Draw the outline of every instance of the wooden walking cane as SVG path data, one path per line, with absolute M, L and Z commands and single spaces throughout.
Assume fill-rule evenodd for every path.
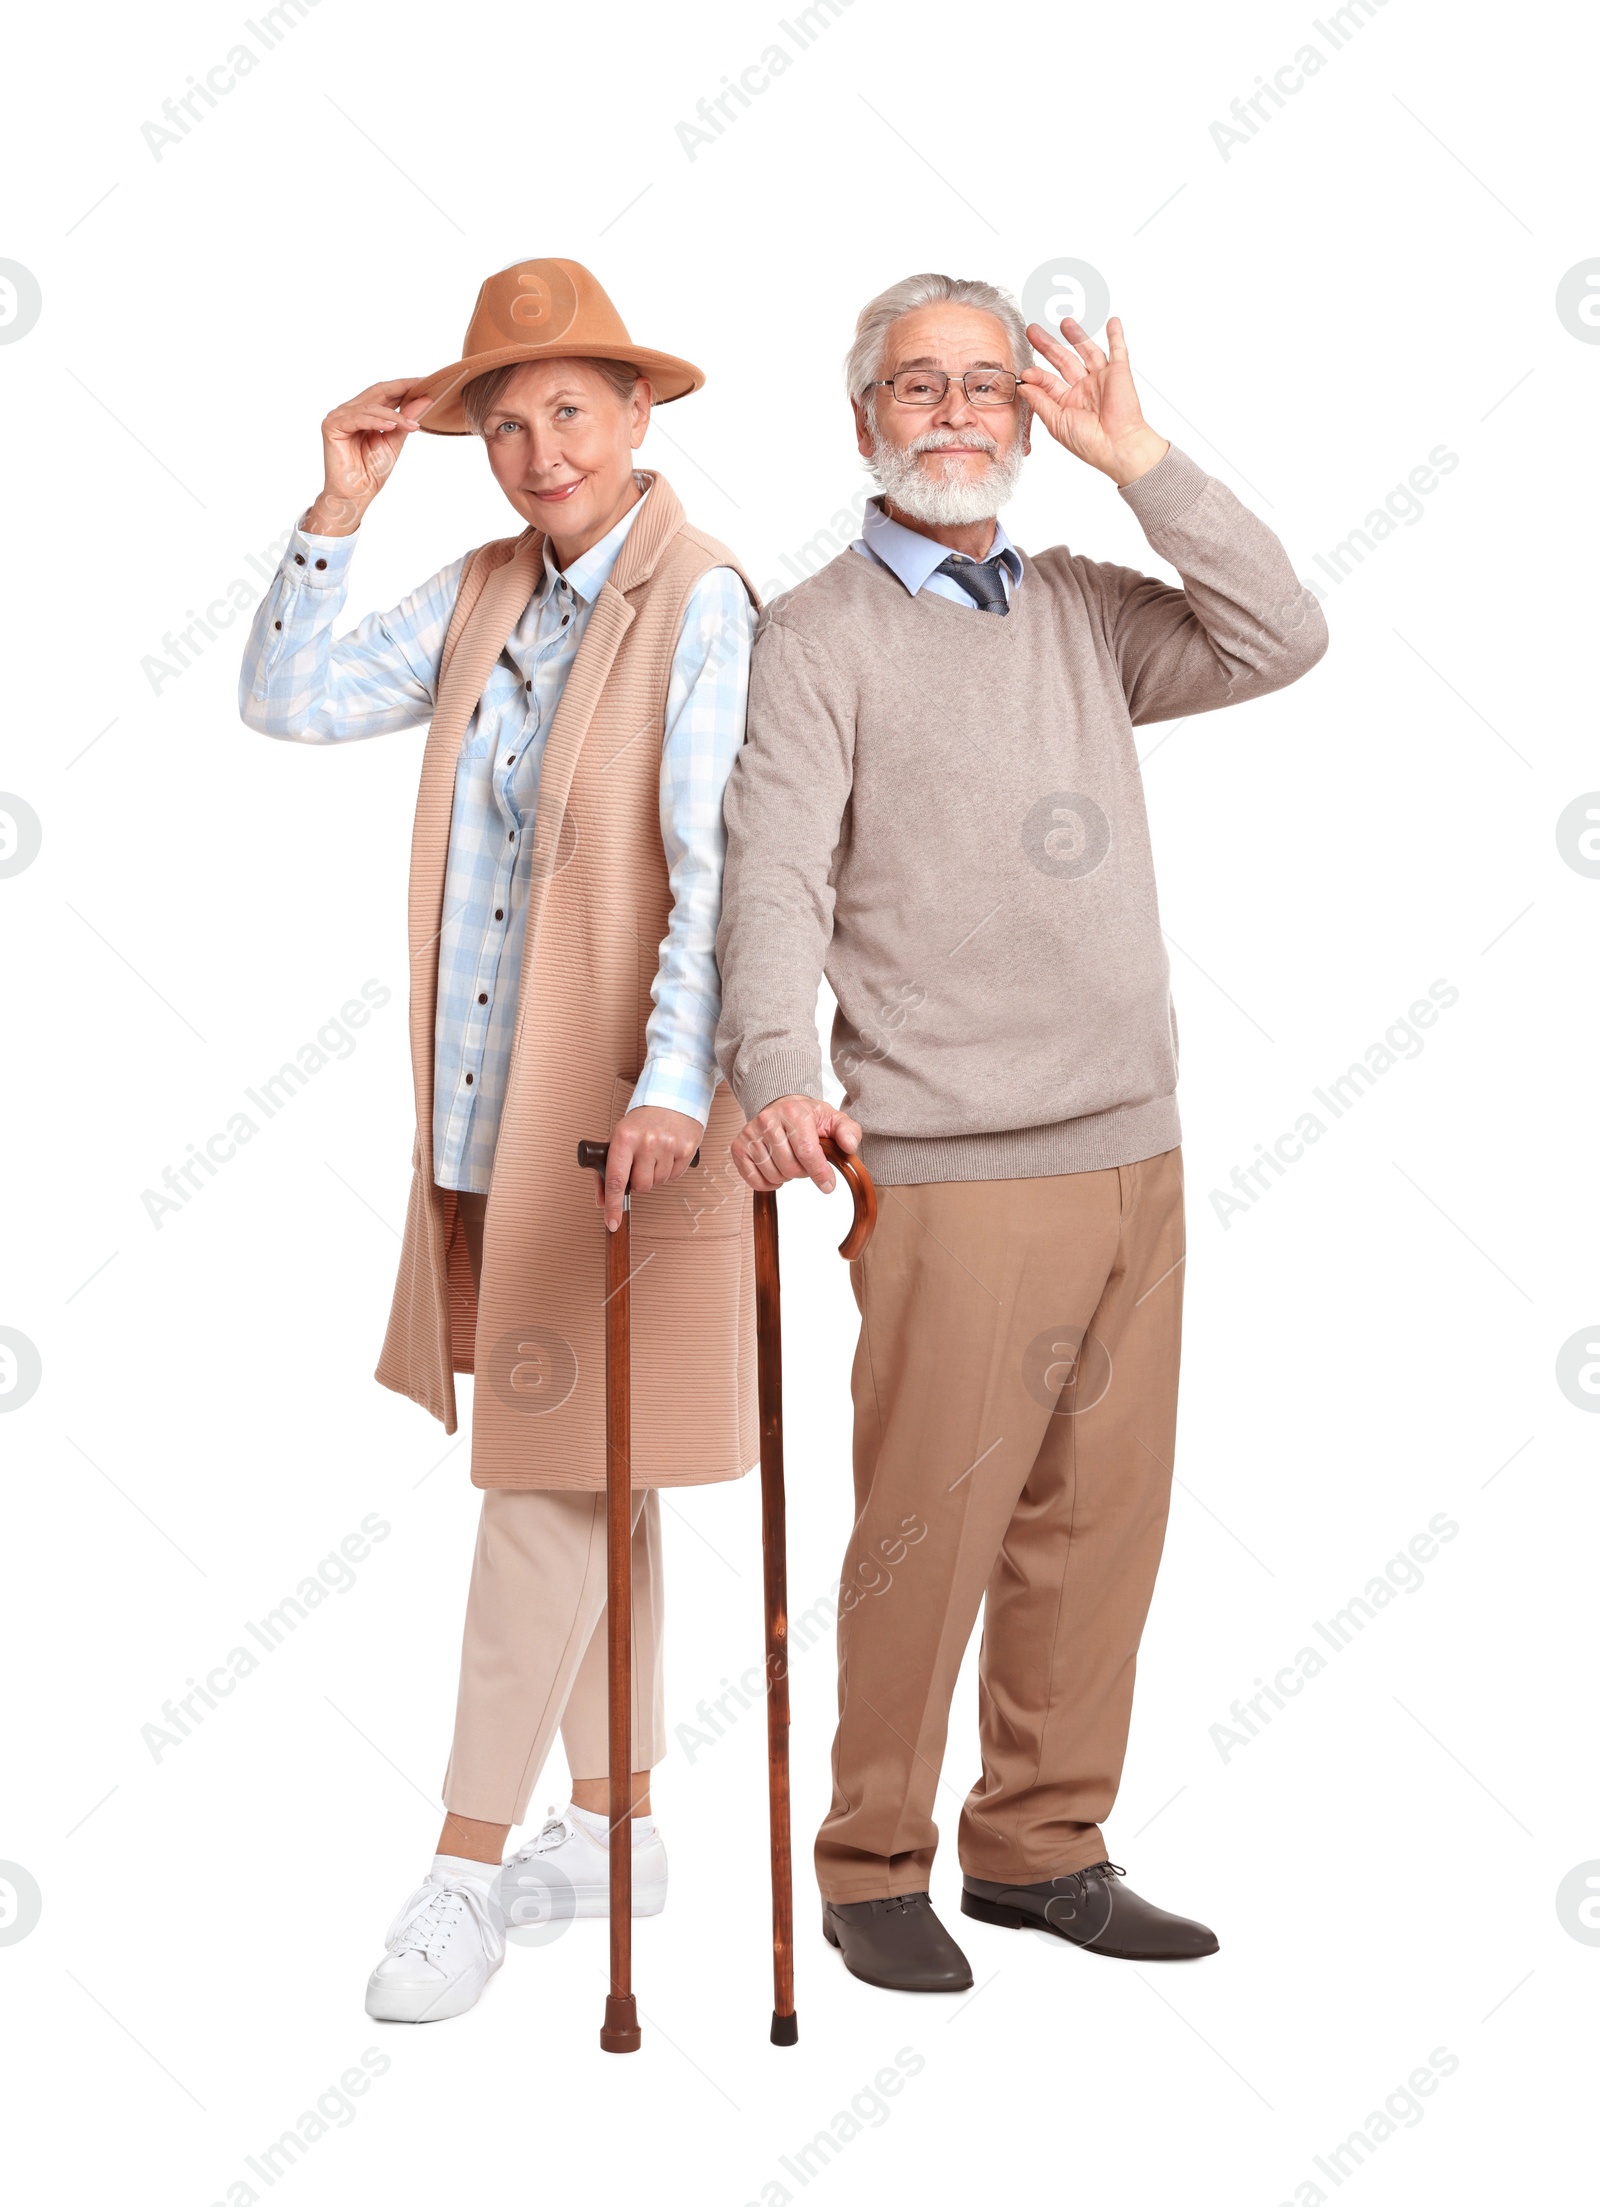
M 754 1196 L 753 1217 L 757 1307 L 758 1375 L 768 1723 L 769 1814 L 774 2000 L 770 2039 L 774 2045 L 795 2045 L 798 2039 L 794 1984 L 790 1803 L 785 1499 L 783 1452 L 781 1313 L 776 1192 L 759 1190 Z M 829 1161 L 850 1185 L 854 1206 L 852 1223 L 838 1253 L 847 1260 L 859 1254 L 870 1238 L 876 1221 L 876 1191 L 867 1169 L 826 1136 L 821 1145 Z
M 632 1868 L 631 1459 L 631 1240 L 628 1198 L 625 1192 L 620 1226 L 606 1237 L 606 1457 L 608 1753 L 610 1984 L 599 2042 L 604 2051 L 638 2051 L 642 2039 L 631 1981 Z M 579 1166 L 605 1176 L 609 1144 L 581 1140 L 576 1151 Z

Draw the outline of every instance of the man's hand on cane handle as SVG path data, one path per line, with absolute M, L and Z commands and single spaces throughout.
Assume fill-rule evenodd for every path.
M 809 1096 L 793 1094 L 775 1100 L 751 1120 L 732 1141 L 731 1152 L 737 1170 L 748 1185 L 757 1191 L 778 1189 L 785 1181 L 809 1176 L 823 1192 L 832 1192 L 836 1178 L 820 1144 L 829 1135 L 848 1156 L 859 1150 L 862 1132 L 859 1124 L 841 1110 Z

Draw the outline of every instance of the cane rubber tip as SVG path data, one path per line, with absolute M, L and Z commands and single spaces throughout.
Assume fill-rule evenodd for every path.
M 601 2050 L 618 2053 L 640 2050 L 641 2036 L 634 1996 L 630 1995 L 607 1995 L 605 2020 L 600 2033 Z
M 797 2014 L 782 2015 L 774 2010 L 770 2034 L 771 2043 L 778 2046 L 793 2046 L 799 2042 Z

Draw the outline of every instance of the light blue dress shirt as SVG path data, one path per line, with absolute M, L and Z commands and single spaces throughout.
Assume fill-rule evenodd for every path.
M 509 1071 L 530 886 L 535 866 L 560 865 L 561 855 L 537 850 L 534 826 L 544 745 L 592 608 L 645 501 L 639 500 L 601 542 L 561 572 L 546 543 L 544 572 L 486 685 L 458 753 L 444 896 L 435 1038 L 434 1175 L 439 1185 L 487 1192 Z M 654 983 L 644 1063 L 629 1106 L 661 1105 L 705 1122 L 718 1075 L 712 1050 L 721 997 L 714 952 L 725 841 L 722 792 L 743 737 L 754 609 L 736 573 L 720 567 L 703 576 L 689 599 L 670 672 L 660 768 L 660 821 L 673 902 Z M 337 643 L 332 639 L 356 539 L 311 536 L 296 530 L 252 629 L 241 672 L 240 709 L 246 724 L 268 735 L 312 743 L 354 740 L 416 725 L 433 714 L 442 647 L 467 561 L 456 560 L 387 614 L 369 616 Z
M 949 577 L 935 572 L 946 559 L 964 557 L 942 544 L 893 520 L 884 511 L 881 497 L 870 500 L 863 516 L 861 537 L 853 541 L 851 549 L 890 569 L 914 597 L 923 589 L 975 611 L 980 610 L 971 596 Z M 998 518 L 988 558 L 998 557 L 1008 605 L 1023 574 L 1023 561 Z

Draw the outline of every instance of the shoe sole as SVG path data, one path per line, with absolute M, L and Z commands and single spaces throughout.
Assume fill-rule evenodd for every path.
M 1189 1954 L 1163 1953 L 1129 1949 L 1078 1940 L 1044 1918 L 1007 1904 L 997 1903 L 963 1890 L 960 1902 L 961 1912 L 968 1917 L 1002 1928 L 1035 1930 L 1057 1938 L 1081 1951 L 1111 1958 L 1139 1961 L 1180 1961 L 1200 1959 L 1220 1950 L 1217 1945 Z
M 653 1917 L 662 1913 L 666 1905 L 667 1887 L 634 1889 L 631 1914 L 634 1919 Z M 574 1917 L 580 1919 L 609 1919 L 609 1890 L 577 1894 Z
M 939 1994 L 969 1991 L 974 1981 L 970 1974 L 963 1983 L 932 1985 L 913 1985 L 868 1975 L 852 1965 L 844 1954 L 840 1940 L 824 1915 L 822 1927 L 825 1940 L 841 1954 L 841 1960 L 849 1973 L 859 1981 L 877 1988 L 899 1992 Z

